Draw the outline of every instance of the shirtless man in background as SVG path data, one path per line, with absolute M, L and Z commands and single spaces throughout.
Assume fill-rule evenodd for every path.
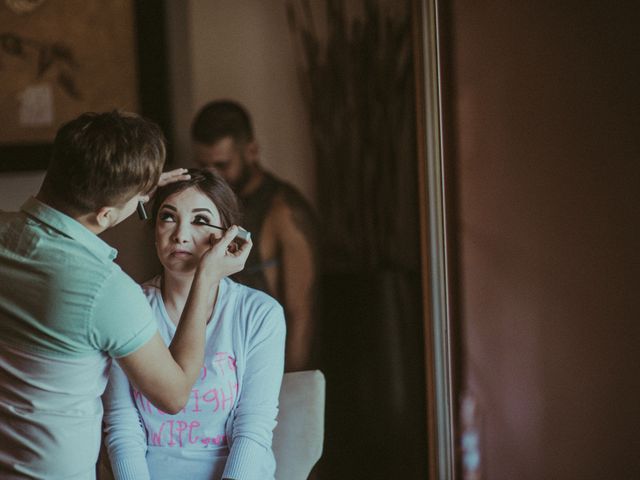
M 275 297 L 284 307 L 287 326 L 287 334 L 285 360 L 285 372 L 310 369 L 312 361 L 312 339 L 314 332 L 316 266 L 316 223 L 314 214 L 309 204 L 295 187 L 277 178 L 260 165 L 258 144 L 255 139 L 251 119 L 244 107 L 234 101 L 222 100 L 208 103 L 197 114 L 193 123 L 191 133 L 194 144 L 195 162 L 199 167 L 214 169 L 226 179 L 240 199 L 243 214 L 242 225 L 251 232 L 254 245 L 243 271 L 233 277 L 238 282 L 264 291 Z

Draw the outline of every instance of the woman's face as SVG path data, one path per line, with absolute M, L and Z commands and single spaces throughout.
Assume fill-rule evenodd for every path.
M 222 226 L 219 211 L 210 198 L 193 186 L 166 198 L 158 210 L 155 230 L 156 246 L 158 257 L 165 269 L 177 273 L 193 273 L 197 267 L 200 257 L 209 247 L 211 233 L 217 238 L 222 237 L 223 231 L 209 227 L 203 224 Z

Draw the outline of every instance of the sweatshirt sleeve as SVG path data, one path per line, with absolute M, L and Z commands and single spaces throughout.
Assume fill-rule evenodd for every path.
M 278 411 L 278 400 L 284 367 L 284 352 L 286 327 L 282 308 L 276 301 L 270 301 L 260 306 L 248 321 L 246 348 L 246 364 L 239 398 L 233 421 L 233 436 L 230 453 L 226 463 L 223 478 L 239 480 L 259 480 L 261 468 L 261 460 L 271 449 L 272 437 Z
M 149 480 L 150 477 L 146 461 L 146 454 L 147 448 L 145 431 L 137 409 L 132 396 L 130 384 L 126 375 L 119 365 L 114 361 L 111 368 L 108 385 L 103 396 L 104 411 L 105 441 L 115 480 Z

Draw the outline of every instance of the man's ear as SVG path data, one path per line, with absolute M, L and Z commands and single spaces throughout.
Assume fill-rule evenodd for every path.
M 105 206 L 100 208 L 92 215 L 94 218 L 97 226 L 101 229 L 107 229 L 112 225 L 115 218 L 115 214 L 114 207 Z

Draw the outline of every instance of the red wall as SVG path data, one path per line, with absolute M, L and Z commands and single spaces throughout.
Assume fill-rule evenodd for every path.
M 518 0 L 470 1 L 455 0 L 443 11 L 445 76 L 446 132 L 450 140 L 444 156 L 455 177 L 455 235 L 457 239 L 458 309 L 462 333 L 464 382 L 476 395 L 481 404 L 484 477 L 491 480 L 536 479 L 640 479 L 639 310 L 638 226 L 640 222 L 639 127 L 640 29 L 635 2 L 542 2 Z

